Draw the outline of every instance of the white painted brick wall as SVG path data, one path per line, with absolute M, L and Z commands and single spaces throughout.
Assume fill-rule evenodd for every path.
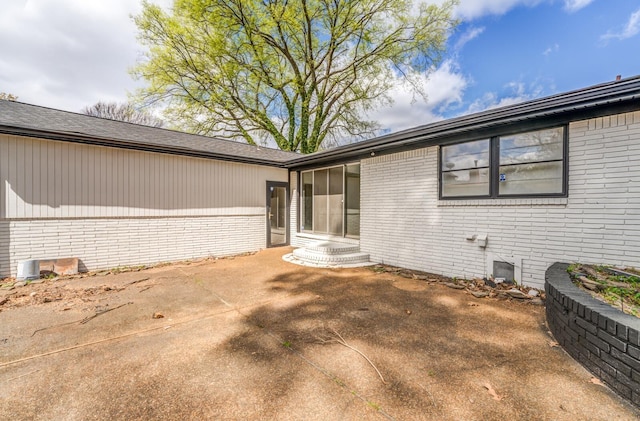
M 361 250 L 370 254 L 374 261 L 453 276 L 470 277 L 490 275 L 493 269 L 487 265 L 488 254 L 492 254 L 496 260 L 522 258 L 522 283 L 542 289 L 544 282 L 544 270 L 555 261 L 602 263 L 640 267 L 640 112 L 571 123 L 569 130 L 569 199 L 518 199 L 447 201 L 438 201 L 437 147 L 433 147 L 363 160 L 361 164 Z M 465 238 L 467 233 L 488 235 L 488 247 L 484 250 Z
M 239 216 L 144 218 L 10 220 L 0 222 L 0 249 L 5 255 L 0 255 L 0 277 L 16 274 L 18 261 L 28 259 L 75 257 L 81 258 L 81 267 L 92 270 L 132 265 L 138 265 L 210 256 L 221 256 L 259 250 L 266 246 L 266 228 L 265 213 Z

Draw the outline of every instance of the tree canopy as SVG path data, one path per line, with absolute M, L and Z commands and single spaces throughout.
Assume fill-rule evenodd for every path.
M 147 49 L 144 58 L 133 68 L 133 75 L 147 80 L 147 86 L 138 92 L 138 99 L 147 103 L 161 103 L 173 124 L 192 132 L 244 140 L 251 144 L 269 137 L 283 150 L 309 153 L 317 151 L 327 139 L 371 135 L 378 125 L 366 119 L 366 111 L 390 101 L 388 92 L 399 77 L 411 80 L 412 75 L 433 69 L 441 59 L 448 34 L 457 23 L 450 17 L 455 1 L 451 0 L 438 5 L 406 0 L 176 0 L 170 13 L 145 1 L 142 12 L 134 20 L 139 30 L 139 40 Z M 412 84 L 413 88 L 420 92 L 420 85 Z
M 17 101 L 18 98 L 19 97 L 10 93 L 0 92 L 0 100 L 15 101 Z
M 84 114 L 96 117 L 127 122 L 154 127 L 161 127 L 165 124 L 162 120 L 146 112 L 135 107 L 133 104 L 129 103 L 104 102 L 100 101 L 93 105 L 85 107 L 81 112 Z

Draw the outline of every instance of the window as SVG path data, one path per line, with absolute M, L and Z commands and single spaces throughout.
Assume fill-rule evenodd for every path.
M 463 143 L 442 148 L 442 197 L 488 196 L 490 189 L 489 177 L 490 149 L 490 139 L 476 141 Z
M 300 225 L 300 230 L 304 232 L 342 236 L 359 237 L 360 213 L 360 164 L 349 164 L 328 168 L 302 172 L 300 177 L 301 183 L 300 192 L 301 196 Z
M 471 141 L 442 147 L 440 155 L 440 198 L 480 198 L 554 196 L 566 196 L 566 139 L 564 127 L 554 128 Z

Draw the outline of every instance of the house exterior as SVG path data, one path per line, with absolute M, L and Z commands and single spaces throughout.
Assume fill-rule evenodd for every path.
M 0 103 L 0 277 L 15 273 L 16 262 L 25 258 L 78 256 L 88 269 L 235 253 L 281 244 L 303 247 L 322 239 L 358 245 L 373 261 L 456 277 L 505 277 L 541 289 L 545 270 L 556 260 L 640 266 L 640 77 L 634 77 L 444 121 L 305 156 L 158 129 L 147 128 L 15 103 Z

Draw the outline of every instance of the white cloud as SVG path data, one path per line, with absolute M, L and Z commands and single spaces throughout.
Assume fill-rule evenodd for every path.
M 136 28 L 129 15 L 139 13 L 141 9 L 140 2 L 128 0 L 112 0 L 108 2 L 79 0 L 27 0 L 7 2 L 0 17 L 0 91 L 10 92 L 18 96 L 20 101 L 75 111 L 99 101 L 126 101 L 127 91 L 135 89 L 136 85 L 128 73 L 128 68 L 135 64 L 139 48 L 136 42 Z
M 565 10 L 571 13 L 575 12 L 587 6 L 593 2 L 595 0 L 564 0 L 565 6 L 564 5 Z
M 442 120 L 453 115 L 465 115 L 516 104 L 538 98 L 545 92 L 554 91 L 555 87 L 552 81 L 537 81 L 528 85 L 522 82 L 510 82 L 504 85 L 500 92 L 487 92 L 465 107 L 464 93 L 473 83 L 471 79 L 462 74 L 455 61 L 447 60 L 427 78 L 422 75 L 425 91 L 428 95 L 427 102 L 415 99 L 410 90 L 399 82 L 390 94 L 394 102 L 388 107 L 380 108 L 370 113 L 368 117 L 378 123 L 381 127 L 380 134 L 395 132 Z
M 542 3 L 553 3 L 555 0 L 461 0 L 453 13 L 456 18 L 468 21 L 490 15 L 502 15 L 519 6 L 532 7 L 536 6 Z M 595 0 L 563 0 L 565 10 L 570 13 L 575 12 L 591 4 Z M 438 4 L 442 4 L 444 0 L 435 0 L 434 2 Z
M 473 20 L 473 19 L 488 15 L 502 15 L 517 6 L 534 6 L 544 1 L 545 0 L 461 0 L 455 11 L 455 16 L 464 20 Z
M 428 76 L 420 75 L 420 80 L 427 95 L 427 102 L 423 101 L 420 97 L 416 97 L 407 86 L 398 79 L 396 86 L 390 93 L 393 103 L 390 107 L 379 108 L 369 113 L 368 117 L 379 124 L 383 133 L 394 132 L 413 127 L 426 124 L 444 119 L 442 112 L 462 104 L 464 91 L 468 85 L 468 80 L 459 71 L 455 62 L 447 60 Z
M 621 40 L 630 38 L 634 36 L 640 32 L 640 9 L 632 13 L 626 25 L 622 30 L 618 31 L 610 31 L 600 37 L 602 38 L 600 39 L 607 40 L 615 38 Z
M 549 47 L 542 53 L 544 56 L 548 56 L 552 53 L 560 52 L 559 51 L 560 47 L 558 43 L 553 44 L 555 45 Z
M 516 104 L 539 97 L 543 93 L 543 88 L 537 85 L 533 85 L 528 88 L 521 82 L 510 82 L 504 86 L 505 91 L 502 95 L 495 92 L 488 92 L 470 104 L 465 113 L 465 114 L 469 114 Z
M 466 32 L 462 34 L 454 46 L 454 50 L 457 51 L 461 50 L 463 46 L 483 33 L 485 29 L 484 27 L 469 27 Z

